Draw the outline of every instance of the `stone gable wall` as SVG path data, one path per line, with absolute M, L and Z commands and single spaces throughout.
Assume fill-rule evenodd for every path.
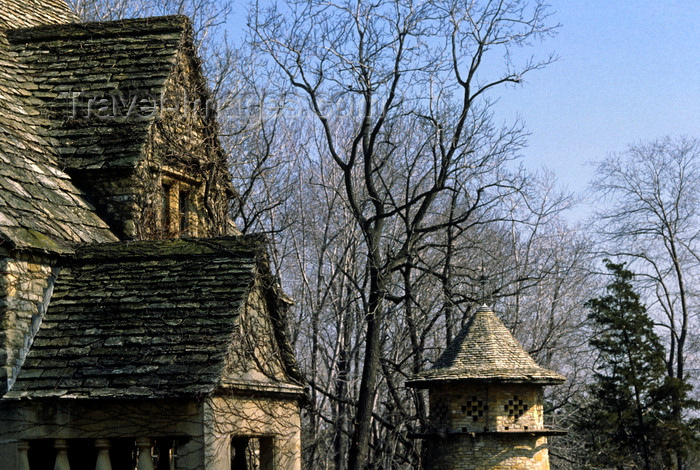
M 15 258 L 5 257 L 0 259 L 0 367 L 0 397 L 4 394 L 14 381 L 28 352 L 35 334 L 40 325 L 46 310 L 53 288 L 53 283 L 58 271 L 51 260 L 38 257 Z
M 284 382 L 288 381 L 281 358 L 281 353 L 275 338 L 275 334 L 268 307 L 264 297 L 261 276 L 257 276 L 237 320 L 239 326 L 231 341 L 224 376 L 235 381 Z
M 177 54 L 174 67 L 165 84 L 163 95 L 160 101 L 160 115 L 154 122 L 145 151 L 146 157 L 141 174 L 148 178 L 148 171 L 156 178 L 149 181 L 140 202 L 143 211 L 141 216 L 144 229 L 143 238 L 153 237 L 150 227 L 159 227 L 155 234 L 167 237 L 184 235 L 213 237 L 230 234 L 228 219 L 229 202 L 233 194 L 226 159 L 218 140 L 218 127 L 215 114 L 214 103 L 209 94 L 191 43 L 186 35 Z M 178 194 L 186 193 L 187 213 L 187 229 L 182 230 L 176 216 L 164 214 L 166 204 L 177 216 L 177 211 L 184 212 L 178 201 Z

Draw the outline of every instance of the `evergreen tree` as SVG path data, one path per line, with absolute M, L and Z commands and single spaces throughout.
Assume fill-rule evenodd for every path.
M 594 464 L 622 469 L 641 468 L 648 470 L 672 467 L 671 453 L 675 450 L 674 437 L 678 438 L 678 427 L 670 425 L 674 396 L 685 396 L 684 384 L 680 381 L 668 379 L 664 360 L 664 348 L 654 330 L 654 326 L 632 285 L 633 273 L 620 264 L 605 260 L 606 267 L 614 278 L 607 286 L 607 295 L 589 300 L 587 304 L 594 327 L 594 335 L 590 343 L 599 353 L 595 380 L 590 389 L 589 402 L 584 408 L 578 427 L 586 434 Z

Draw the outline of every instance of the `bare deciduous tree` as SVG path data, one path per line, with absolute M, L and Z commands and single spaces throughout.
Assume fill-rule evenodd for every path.
M 635 270 L 639 273 L 648 292 L 648 305 L 657 322 L 667 348 L 666 364 L 668 376 L 681 381 L 688 379 L 687 361 L 690 353 L 691 333 L 697 318 L 693 313 L 699 304 L 694 282 L 700 272 L 700 170 L 700 142 L 687 138 L 674 139 L 664 138 L 645 144 L 630 146 L 625 152 L 611 155 L 598 164 L 593 187 L 608 205 L 598 213 L 600 234 L 607 247 L 606 254 L 630 259 Z M 674 418 L 679 424 L 684 418 L 684 397 L 676 396 L 674 408 Z M 683 468 L 683 451 L 680 447 L 677 454 L 677 468 Z
M 403 388 L 404 380 L 432 363 L 488 293 L 506 322 L 537 359 L 575 378 L 580 371 L 566 361 L 583 341 L 576 335 L 582 305 L 572 287 L 586 280 L 586 243 L 557 217 L 568 201 L 513 164 L 526 142 L 521 123 L 501 128 L 490 118 L 497 87 L 520 83 L 523 75 L 546 65 L 552 58 L 519 60 L 519 48 L 550 34 L 545 6 L 539 1 L 462 2 L 458 1 L 291 2 L 270 11 L 255 5 L 250 18 L 250 44 L 233 47 L 218 27 L 231 9 L 228 1 L 159 1 L 83 0 L 87 12 L 101 4 L 91 18 L 195 12 L 195 28 L 211 87 L 218 101 L 221 139 L 230 156 L 231 169 L 239 196 L 231 211 L 241 230 L 274 233 L 272 262 L 296 304 L 289 331 L 310 387 L 311 401 L 304 419 L 304 460 L 307 468 L 419 468 L 422 447 L 408 435 L 419 431 L 427 413 L 423 393 Z M 575 380 L 551 400 L 554 408 L 562 405 L 581 381 Z M 490 284 L 482 289 L 478 280 L 487 273 Z
M 291 2 L 284 6 L 255 11 L 251 19 L 255 44 L 272 58 L 308 103 L 325 144 L 320 158 L 330 157 L 341 173 L 343 198 L 362 237 L 365 250 L 367 283 L 357 291 L 362 298 L 365 329 L 362 370 L 347 468 L 354 470 L 368 466 L 377 388 L 381 373 L 382 335 L 390 311 L 391 279 L 417 254 L 419 243 L 446 226 L 446 222 L 433 218 L 445 196 L 460 190 L 460 181 L 469 180 L 469 202 L 449 225 L 465 223 L 490 195 L 489 189 L 518 189 L 508 177 L 496 171 L 517 146 L 519 133 L 509 131 L 492 133 L 483 103 L 491 89 L 500 85 L 519 82 L 523 74 L 546 65 L 551 59 L 514 64 L 513 50 L 550 32 L 544 5 L 538 2 L 528 6 L 525 2 L 407 2 L 395 1 L 365 2 Z M 481 64 L 494 53 L 504 53 L 504 72 L 489 76 Z M 469 173 L 483 171 L 484 179 L 474 186 Z

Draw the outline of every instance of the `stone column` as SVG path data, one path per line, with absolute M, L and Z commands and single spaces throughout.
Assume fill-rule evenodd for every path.
M 97 457 L 95 470 L 112 470 L 112 467 L 109 453 L 110 443 L 108 439 L 95 439 L 95 446 L 98 452 Z
M 68 445 L 67 441 L 64 439 L 56 439 L 54 443 L 54 447 L 56 450 L 56 457 L 55 461 L 54 470 L 70 470 L 70 466 L 67 453 Z
M 137 470 L 154 470 L 153 463 L 153 459 L 151 455 L 151 448 L 152 446 L 150 438 L 139 438 L 136 440 L 136 444 L 139 450 L 138 455 Z
M 29 462 L 28 457 L 29 443 L 26 441 L 21 441 L 17 443 L 18 461 L 18 470 L 30 470 Z

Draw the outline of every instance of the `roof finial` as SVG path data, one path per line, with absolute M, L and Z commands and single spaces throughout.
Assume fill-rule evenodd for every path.
M 482 306 L 486 306 L 487 299 L 486 298 L 486 287 L 488 283 L 488 278 L 485 273 L 484 263 L 482 262 L 480 266 L 480 273 L 479 282 L 481 290 L 481 297 L 480 302 Z

